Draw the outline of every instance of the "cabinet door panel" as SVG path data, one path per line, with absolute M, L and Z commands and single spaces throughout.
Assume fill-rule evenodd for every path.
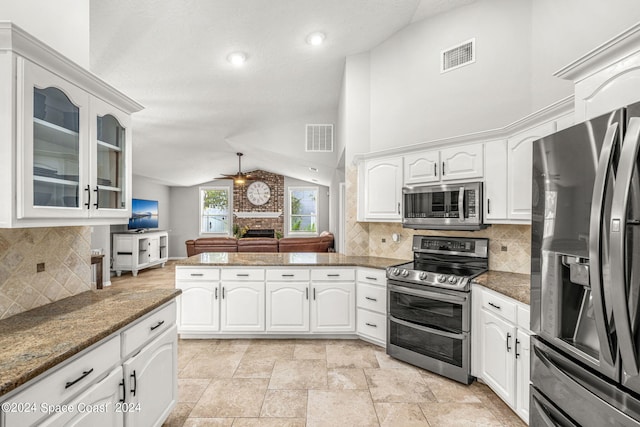
M 484 381 L 506 402 L 513 407 L 515 403 L 514 351 L 515 341 L 515 328 L 507 322 L 487 311 L 482 309 L 482 325 L 481 374 Z M 507 351 L 507 344 L 511 348 Z
M 441 175 L 442 181 L 475 178 L 483 178 L 483 144 L 474 144 L 460 147 L 455 147 L 444 149 L 440 151 L 442 166 Z
M 16 214 L 18 218 L 88 218 L 89 154 L 89 134 L 88 123 L 89 97 L 88 93 L 44 69 L 26 60 L 18 59 L 18 93 L 20 109 L 17 116 L 17 125 L 20 129 L 17 149 L 19 153 L 18 158 L 23 160 L 16 164 L 18 181 Z
M 217 331 L 219 328 L 219 311 L 218 307 L 219 295 L 218 283 L 204 282 L 191 283 L 187 282 L 177 282 L 176 287 L 181 288 L 183 292 L 178 298 L 178 321 L 179 333 L 196 331 L 203 332 Z
M 312 284 L 313 297 L 312 310 L 312 331 L 317 332 L 351 332 L 355 331 L 355 283 L 344 283 Z
M 127 397 L 126 402 L 131 405 L 131 411 L 125 412 L 125 426 L 158 426 L 167 418 L 177 401 L 177 329 L 175 325 L 144 348 L 135 356 L 124 363 L 125 385 Z
M 529 421 L 529 394 L 530 372 L 530 335 L 523 331 L 519 330 L 517 332 L 516 365 L 516 382 L 517 386 L 516 395 L 516 411 L 524 420 Z
M 543 193 L 544 189 L 534 189 L 532 194 L 532 145 L 533 141 L 548 135 L 555 131 L 555 122 L 550 122 L 525 131 L 508 139 L 508 218 L 514 220 L 531 220 L 531 214 L 532 196 L 539 197 L 544 197 Z
M 390 158 L 392 159 L 373 160 L 365 162 L 365 174 L 364 178 L 365 182 L 365 219 L 376 220 L 401 221 L 401 202 L 402 180 L 402 158 Z
M 484 195 L 485 199 L 484 216 L 485 222 L 491 223 L 496 220 L 503 220 L 507 219 L 507 197 L 508 193 L 507 186 L 507 171 L 508 167 L 507 148 L 507 140 L 492 141 L 485 144 L 485 180 Z
M 266 283 L 266 331 L 309 331 L 309 284 L 308 283 Z
M 221 331 L 265 331 L 265 295 L 264 282 L 222 282 L 221 316 Z
M 38 424 L 42 427 L 52 427 L 56 426 L 73 427 L 87 426 L 96 427 L 120 427 L 124 425 L 124 419 L 122 411 L 116 411 L 116 406 L 124 396 L 123 381 L 123 371 L 120 365 L 106 377 L 67 405 L 75 410 L 72 412 L 60 412 Z
M 429 151 L 404 156 L 404 185 L 424 183 L 438 181 L 440 178 L 439 172 L 440 168 L 440 151 Z

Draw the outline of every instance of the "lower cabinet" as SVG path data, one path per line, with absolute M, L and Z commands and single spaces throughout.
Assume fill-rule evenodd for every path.
M 173 326 L 134 356 L 124 363 L 125 390 L 128 396 L 124 412 L 125 424 L 129 426 L 160 426 L 169 415 L 177 401 L 177 327 Z
M 182 289 L 182 293 L 177 299 L 178 306 L 177 313 L 178 333 L 219 331 L 220 315 L 220 308 L 219 301 L 220 295 L 219 270 L 210 268 L 192 268 L 178 267 L 176 275 L 176 288 Z
M 366 269 L 362 268 L 357 270 L 357 287 L 356 291 L 357 299 L 357 332 L 359 336 L 366 340 L 381 346 L 385 347 L 387 338 L 387 322 L 386 315 L 387 305 L 386 274 L 386 270 L 370 269 Z
M 264 282 L 221 282 L 221 331 L 230 331 L 257 332 L 265 330 L 265 286 Z
M 124 425 L 130 427 L 160 426 L 167 419 L 177 402 L 177 329 L 175 325 L 175 302 L 171 302 L 145 316 L 119 331 L 110 338 L 91 348 L 69 362 L 64 362 L 41 375 L 35 382 L 3 402 L 0 414 L 0 425 L 4 427 L 23 426 L 91 426 L 118 427 Z
M 315 283 L 313 281 L 311 285 L 313 296 L 311 307 L 311 328 L 312 332 L 355 332 L 356 328 L 355 322 L 356 318 L 355 303 L 355 282 Z
M 475 367 L 472 373 L 484 382 L 522 418 L 527 424 L 529 419 L 529 391 L 530 375 L 529 371 L 530 351 L 529 307 L 503 295 L 494 292 L 480 286 L 474 286 L 473 293 L 473 320 L 476 325 L 473 331 L 474 363 Z
M 284 282 L 279 282 L 273 283 L 267 282 L 266 287 L 266 330 L 276 332 L 305 332 L 309 331 L 309 313 L 310 309 L 309 298 L 309 282 L 296 282 L 290 283 Z

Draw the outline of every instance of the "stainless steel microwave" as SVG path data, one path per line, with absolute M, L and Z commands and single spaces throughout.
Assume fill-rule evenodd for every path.
M 403 227 L 415 229 L 440 229 L 463 230 L 476 230 L 484 228 L 482 203 L 483 199 L 482 190 L 483 182 L 472 182 L 470 183 L 412 186 L 403 188 Z

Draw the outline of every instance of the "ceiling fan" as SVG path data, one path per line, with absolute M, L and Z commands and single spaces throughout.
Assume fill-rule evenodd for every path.
M 241 159 L 244 153 L 239 152 L 235 154 L 237 154 L 238 158 L 238 172 L 235 174 L 220 174 L 224 176 L 214 179 L 233 179 L 235 184 L 243 184 L 247 181 L 252 181 L 256 179 L 251 176 L 251 174 L 243 173 L 241 169 Z

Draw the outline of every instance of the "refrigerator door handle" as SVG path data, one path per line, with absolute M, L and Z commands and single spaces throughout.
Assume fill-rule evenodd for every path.
M 612 300 L 617 334 L 623 368 L 629 376 L 639 376 L 638 359 L 631 322 L 631 318 L 627 298 L 627 266 L 625 254 L 627 218 L 627 212 L 629 201 L 629 191 L 632 180 L 640 142 L 640 117 L 632 117 L 629 121 L 627 132 L 622 145 L 617 173 L 617 178 L 613 196 L 611 214 L 610 245 L 611 249 L 610 256 L 612 292 Z
M 546 411 L 535 397 L 534 397 L 531 402 L 535 408 L 536 412 L 544 423 L 545 427 L 556 427 L 558 424 L 555 423 L 547 413 Z
M 589 276 L 592 293 L 593 308 L 597 334 L 599 339 L 601 356 L 607 364 L 614 365 L 614 344 L 611 339 L 605 304 L 604 291 L 601 267 L 602 251 L 602 235 L 605 204 L 605 191 L 611 174 L 615 142 L 618 136 L 618 122 L 610 125 L 606 132 L 596 172 L 591 206 L 589 242 L 589 256 L 591 261 L 589 267 Z

